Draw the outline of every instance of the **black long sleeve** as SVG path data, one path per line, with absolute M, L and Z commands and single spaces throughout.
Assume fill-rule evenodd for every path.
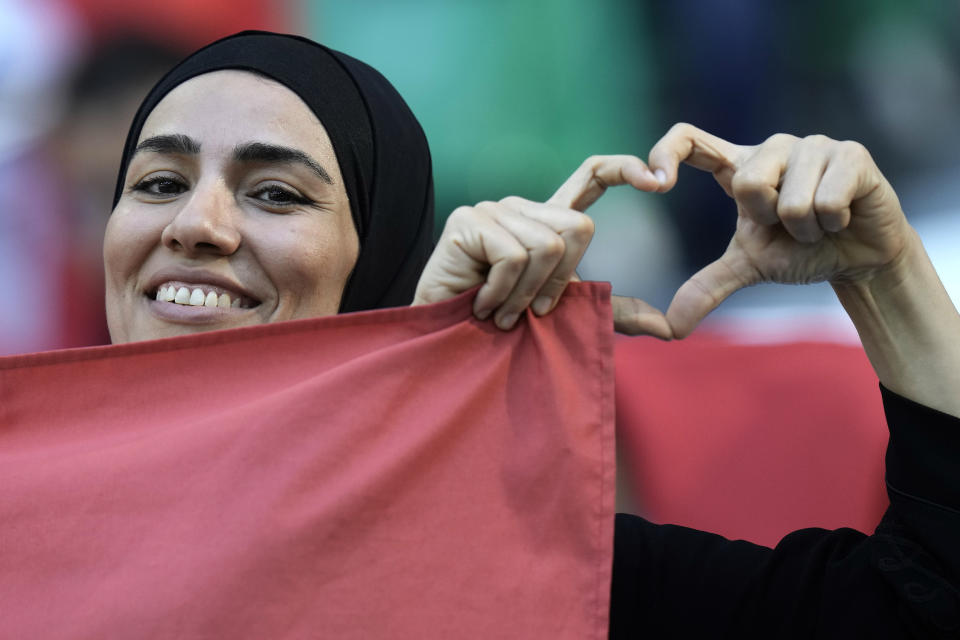
M 682 527 L 653 524 L 635 516 L 618 515 L 616 522 L 610 629 L 610 638 L 960 638 L 960 420 L 881 389 L 891 435 L 887 453 L 887 484 L 891 505 L 871 537 L 851 529 L 807 529 L 791 533 L 772 549 Z

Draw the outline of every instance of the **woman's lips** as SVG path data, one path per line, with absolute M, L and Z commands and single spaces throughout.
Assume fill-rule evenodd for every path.
M 144 292 L 152 311 L 165 319 L 178 322 L 212 322 L 234 317 L 259 306 L 260 302 L 238 292 L 229 290 L 222 287 L 205 283 L 191 283 L 179 281 L 169 281 L 160 284 L 155 290 Z
M 245 309 L 257 306 L 259 302 L 238 292 L 214 285 L 203 283 L 190 283 L 178 281 L 162 282 L 154 291 L 145 292 L 148 296 L 159 302 L 198 307 L 236 308 Z

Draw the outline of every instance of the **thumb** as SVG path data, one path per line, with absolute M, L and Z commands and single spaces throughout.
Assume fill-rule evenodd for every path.
M 687 337 L 706 316 L 737 290 L 755 284 L 761 280 L 758 274 L 744 263 L 735 262 L 728 251 L 724 256 L 704 267 L 685 282 L 676 292 L 666 312 L 666 317 L 675 338 L 681 339 Z
M 648 335 L 656 337 L 662 340 L 670 340 L 674 337 L 667 319 L 661 311 L 642 300 L 636 298 L 619 296 L 612 296 L 612 306 L 615 331 L 628 335 Z

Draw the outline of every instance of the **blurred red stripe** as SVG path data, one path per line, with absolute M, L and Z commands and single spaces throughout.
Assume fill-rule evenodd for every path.
M 141 32 L 188 47 L 197 47 L 216 39 L 244 29 L 260 29 L 278 31 L 290 30 L 292 20 L 290 3 L 258 0 L 165 0 L 161 3 L 148 0 L 66 0 L 66 4 L 73 7 L 94 38 L 99 39 L 115 32 Z

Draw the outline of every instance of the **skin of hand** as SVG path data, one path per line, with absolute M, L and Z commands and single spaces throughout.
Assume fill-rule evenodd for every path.
M 419 281 L 413 305 L 443 301 L 482 283 L 474 302 L 474 314 L 482 320 L 492 315 L 498 327 L 508 330 L 515 325 L 520 313 L 529 307 L 538 315 L 549 313 L 556 305 L 568 283 L 577 279 L 576 268 L 593 235 L 594 223 L 583 211 L 599 198 L 609 186 L 628 184 L 637 189 L 653 192 L 661 188 L 658 180 L 640 159 L 632 156 L 596 156 L 585 161 L 547 202 L 539 203 L 511 196 L 498 202 L 482 202 L 472 207 L 460 207 L 451 214 Z M 643 317 L 630 319 L 639 324 L 641 332 L 669 338 L 669 328 L 660 312 L 646 304 L 651 312 L 645 325 Z
M 738 289 L 763 282 L 802 284 L 822 281 L 839 282 L 867 281 L 900 259 L 913 235 L 896 196 L 863 146 L 851 141 L 837 141 L 818 135 L 800 138 L 780 133 L 755 146 L 735 145 L 687 124 L 677 124 L 650 150 L 650 166 L 665 178 L 660 191 L 668 191 L 676 184 L 678 166 L 681 162 L 712 173 L 722 188 L 736 201 L 738 212 L 737 228 L 724 254 L 695 274 L 679 288 L 666 314 L 675 337 L 686 337 L 707 314 Z
M 666 192 L 675 186 L 680 162 L 712 173 L 722 188 L 736 201 L 738 212 L 737 228 L 724 254 L 692 276 L 679 288 L 665 314 L 639 299 L 613 296 L 615 328 L 622 333 L 651 335 L 664 339 L 687 337 L 707 314 L 738 289 L 763 282 L 795 283 L 830 282 L 853 320 L 881 381 L 892 390 L 934 407 L 960 416 L 960 346 L 960 319 L 928 259 L 918 237 L 907 222 L 896 195 L 862 144 L 819 136 L 800 138 L 780 133 L 755 146 L 736 145 L 687 124 L 676 124 L 650 151 L 648 165 L 633 156 L 597 156 L 587 159 L 545 204 L 512 197 L 458 209 L 451 216 L 419 284 L 414 304 L 438 302 L 481 284 L 473 309 L 480 319 L 493 315 L 498 326 L 508 330 L 528 305 L 540 316 L 552 310 L 568 282 L 577 279 L 575 269 L 592 235 L 593 223 L 583 212 L 610 186 L 627 184 L 644 191 Z
M 946 292 L 917 235 L 907 221 L 896 195 L 862 144 L 816 136 L 801 138 L 778 133 L 758 146 L 737 146 L 684 123 L 675 126 L 650 150 L 649 165 L 663 180 L 662 192 L 675 186 L 680 161 L 710 172 L 738 205 L 737 228 L 724 254 L 693 276 L 679 288 L 665 315 L 675 338 L 687 336 L 705 316 L 737 289 L 761 282 L 802 283 L 829 281 L 857 329 L 866 352 L 881 382 L 893 391 L 938 410 L 960 417 L 960 316 Z

